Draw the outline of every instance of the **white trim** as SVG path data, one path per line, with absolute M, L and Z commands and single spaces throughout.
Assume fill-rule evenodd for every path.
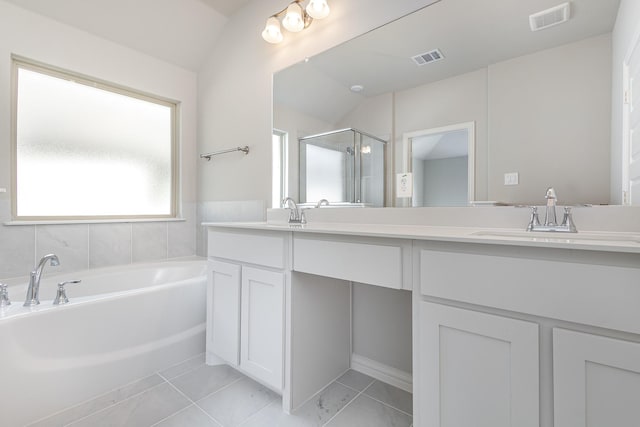
M 412 154 L 411 145 L 411 140 L 416 137 L 421 136 L 466 129 L 468 137 L 468 146 L 467 150 L 468 158 L 468 181 L 467 198 L 469 203 L 476 199 L 475 194 L 475 121 L 470 121 L 451 125 L 403 133 L 402 138 L 402 172 L 412 172 L 412 165 L 411 158 Z
M 406 372 L 370 359 L 352 352 L 351 363 L 351 369 L 370 376 L 378 380 L 399 388 L 410 393 L 413 393 L 413 387 L 412 374 Z
M 621 169 L 622 181 L 622 205 L 633 205 L 630 192 L 631 188 L 630 183 L 630 168 L 631 156 L 630 151 L 631 139 L 630 118 L 632 103 L 632 94 L 630 82 L 629 65 L 632 56 L 636 49 L 640 49 L 640 25 L 635 29 L 632 41 L 628 47 L 622 65 L 622 121 L 623 119 L 622 128 L 622 165 Z
M 122 219 L 119 218 L 115 219 L 82 219 L 73 220 L 75 219 L 63 220 L 36 220 L 30 221 L 26 220 L 8 221 L 1 223 L 6 226 L 44 225 L 57 225 L 80 224 L 118 223 L 135 223 L 158 222 L 184 222 L 188 220 L 185 218 L 142 218 Z

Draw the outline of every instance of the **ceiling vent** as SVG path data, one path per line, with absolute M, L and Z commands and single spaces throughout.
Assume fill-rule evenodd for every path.
M 414 56 L 411 58 L 417 65 L 421 66 L 430 63 L 438 61 L 444 58 L 443 54 L 438 49 L 434 49 L 434 50 Z
M 548 28 L 568 21 L 570 17 L 570 3 L 567 2 L 531 15 L 529 16 L 529 20 L 531 31 L 536 31 Z

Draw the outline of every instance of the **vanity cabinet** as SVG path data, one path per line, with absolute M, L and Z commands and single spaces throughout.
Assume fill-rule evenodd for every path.
M 288 274 L 286 270 L 289 239 L 285 233 L 229 231 L 211 229 L 208 233 L 209 275 L 207 297 L 207 336 L 206 349 L 208 359 L 215 356 L 278 391 L 282 391 L 284 386 L 283 368 L 284 362 L 285 310 L 285 291 Z
M 420 395 L 414 406 L 419 412 L 420 426 L 537 427 L 539 423 L 538 397 L 539 393 L 538 324 L 427 302 L 420 302 L 420 317 L 419 358 L 422 364 L 419 381 Z
M 241 266 L 236 264 L 214 260 L 208 260 L 207 308 L 206 347 L 208 352 L 214 354 L 229 364 L 237 367 L 240 362 L 239 356 L 240 352 L 240 324 Z
M 419 242 L 414 247 L 414 272 L 415 282 L 414 307 L 418 314 L 414 321 L 414 376 L 418 386 L 414 391 L 415 425 L 430 427 L 470 425 L 479 426 L 540 426 L 544 427 L 637 426 L 640 418 L 640 285 L 640 263 L 637 255 L 479 244 Z
M 240 367 L 249 374 L 264 381 L 278 390 L 282 390 L 283 384 L 284 313 L 284 289 L 285 277 L 282 272 L 278 272 L 243 266 L 242 271 L 241 306 L 241 326 Z
M 554 328 L 553 334 L 554 400 L 554 415 L 555 427 L 572 427 L 605 426 L 629 427 L 638 425 L 640 418 L 640 343 Z
M 389 288 L 411 290 L 412 286 L 411 265 L 411 241 L 400 239 L 383 239 L 370 237 L 325 235 L 320 234 L 311 236 L 307 235 L 294 236 L 293 243 L 295 254 L 293 267 L 295 271 Z

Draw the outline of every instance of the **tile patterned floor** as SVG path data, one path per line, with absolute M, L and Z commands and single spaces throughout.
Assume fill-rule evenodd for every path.
M 283 413 L 281 398 L 274 392 L 227 366 L 206 366 L 202 355 L 172 367 L 32 424 L 31 427 L 104 427 L 108 426 L 155 427 L 318 427 L 410 427 L 412 423 L 412 398 L 411 394 L 355 371 L 350 370 L 301 407 L 291 415 Z

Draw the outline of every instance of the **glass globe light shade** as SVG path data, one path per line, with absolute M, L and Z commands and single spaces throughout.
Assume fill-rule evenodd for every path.
M 311 0 L 307 6 L 306 11 L 308 15 L 315 19 L 322 19 L 328 16 L 330 12 L 330 9 L 326 1 L 327 0 Z
M 274 44 L 279 43 L 284 39 L 282 34 L 279 20 L 277 18 L 272 16 L 267 21 L 265 28 L 262 33 L 263 39 L 268 42 Z
M 290 32 L 298 32 L 304 29 L 304 12 L 301 7 L 298 3 L 294 2 L 289 5 L 287 9 L 286 14 L 282 22 L 283 26 Z

